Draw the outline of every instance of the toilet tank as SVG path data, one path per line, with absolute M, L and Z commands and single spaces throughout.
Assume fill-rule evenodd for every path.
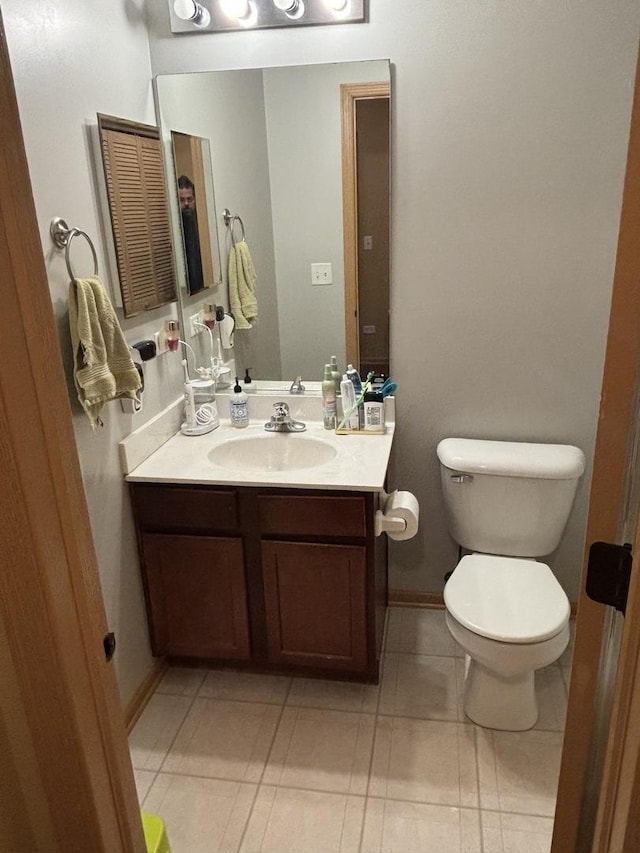
M 578 481 L 584 470 L 585 463 L 583 451 L 574 446 L 448 438 L 439 443 L 436 451 L 441 464 L 441 478 L 450 534 L 457 543 L 469 550 L 491 554 L 526 557 L 537 557 L 549 554 L 558 546 L 570 513 Z

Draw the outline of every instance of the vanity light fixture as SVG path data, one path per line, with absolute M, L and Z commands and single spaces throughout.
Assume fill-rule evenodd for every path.
M 198 28 L 202 29 L 208 27 L 211 22 L 211 16 L 208 10 L 202 5 L 194 0 L 173 0 L 173 10 L 178 19 L 189 23 Z
M 175 34 L 202 32 L 225 32 L 243 30 L 314 25 L 327 25 L 349 23 L 365 23 L 368 18 L 368 0 L 198 0 L 168 0 L 171 30 Z

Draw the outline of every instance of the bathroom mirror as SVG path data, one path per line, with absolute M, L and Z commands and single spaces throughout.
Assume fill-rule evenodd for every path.
M 209 301 L 229 308 L 227 267 L 232 238 L 241 239 L 244 230 L 257 275 L 258 316 L 251 329 L 236 332 L 232 355 L 239 371 L 250 367 L 253 378 L 271 380 L 321 380 L 324 363 L 334 354 L 343 367 L 348 359 L 388 373 L 389 251 L 389 61 L 372 61 L 166 75 L 155 78 L 156 105 L 167 156 L 171 156 L 171 132 L 208 141 L 215 198 L 215 217 L 220 253 L 220 275 L 209 289 L 194 292 L 187 284 L 184 270 L 179 289 L 185 335 L 195 348 L 207 346 L 203 335 L 190 339 L 190 319 Z M 183 246 L 177 207 L 174 213 L 174 241 Z M 239 217 L 226 227 L 221 214 L 224 208 Z M 361 138 L 367 146 L 362 151 L 357 147 Z
M 184 267 L 186 292 L 191 296 L 205 289 L 214 287 L 219 278 L 216 273 L 219 268 L 219 256 L 217 236 L 215 225 L 215 201 L 212 177 L 209 141 L 192 135 L 172 131 L 171 138 L 176 192 L 180 211 L 180 224 L 182 256 Z

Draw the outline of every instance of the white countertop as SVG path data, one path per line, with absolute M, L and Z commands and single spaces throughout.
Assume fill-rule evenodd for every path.
M 394 424 L 388 424 L 386 434 L 365 434 L 339 435 L 327 430 L 318 421 L 307 421 L 307 431 L 300 433 L 271 433 L 264 431 L 264 418 L 253 420 L 246 429 L 237 429 L 226 423 L 204 436 L 174 435 L 125 477 L 129 482 L 157 482 L 179 484 L 195 484 L 282 487 L 338 490 L 381 491 L 384 487 L 393 438 Z M 336 449 L 336 457 L 317 467 L 288 470 L 232 470 L 210 461 L 209 453 L 227 440 L 264 435 L 270 441 L 297 442 L 310 438 L 329 443 Z

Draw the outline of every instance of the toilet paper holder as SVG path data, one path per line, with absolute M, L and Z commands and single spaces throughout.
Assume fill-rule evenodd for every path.
M 385 514 L 389 501 L 397 492 L 389 494 L 382 490 L 379 500 L 379 507 L 376 511 L 374 519 L 374 530 L 376 538 L 384 533 L 390 534 L 391 538 L 395 538 L 394 534 L 404 534 L 407 530 L 408 524 L 407 519 L 402 517 L 391 514 Z M 413 532 L 410 536 L 416 535 Z

